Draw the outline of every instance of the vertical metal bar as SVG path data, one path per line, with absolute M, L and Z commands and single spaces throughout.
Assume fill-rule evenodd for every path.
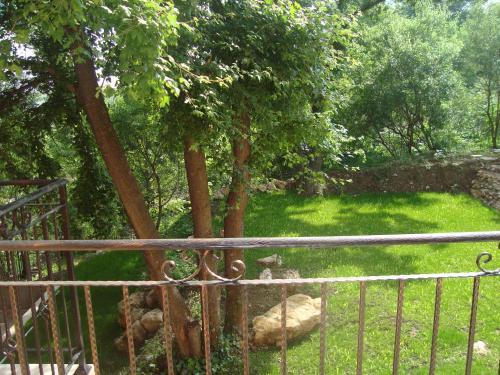
M 84 291 L 86 306 L 87 317 L 89 334 L 89 339 L 91 347 L 92 358 L 94 370 L 95 375 L 100 375 L 100 371 L 98 355 L 96 339 L 95 328 L 93 313 L 93 309 L 91 295 L 90 286 L 84 286 Z
M 242 304 L 243 302 L 242 311 L 242 348 L 243 370 L 243 375 L 249 375 L 249 349 L 248 326 L 248 293 L 247 286 L 242 286 Z
M 12 314 L 12 318 L 14 323 L 16 340 L 16 345 L 19 361 L 21 372 L 22 375 L 29 375 L 29 368 L 26 355 L 26 351 L 23 331 L 22 330 L 22 324 L 20 320 L 20 316 L 18 308 L 17 299 L 15 290 L 13 286 L 9 286 L 8 288 Z
M 130 367 L 130 371 L 131 375 L 136 375 L 136 362 L 133 337 L 132 326 L 130 309 L 129 298 L 129 292 L 127 286 L 122 286 L 123 296 L 123 300 L 125 316 L 126 327 L 126 331 L 128 346 L 129 357 Z
M 32 317 L 34 333 L 35 348 L 38 365 L 39 373 L 42 375 L 44 374 L 43 368 L 43 364 L 41 352 L 41 345 L 38 322 L 37 315 L 33 293 L 33 288 L 28 286 L 27 290 L 30 303 L 30 309 Z M 21 254 L 23 260 L 24 276 L 27 281 L 32 281 L 31 263 L 29 257 L 29 251 L 22 251 Z M 21 238 L 24 240 L 28 240 L 28 234 L 27 230 L 21 231 Z M 22 213 L 24 218 L 25 213 Z
M 205 363 L 205 371 L 207 375 L 211 375 L 212 372 L 211 365 L 210 338 L 209 323 L 208 295 L 207 286 L 203 285 L 201 287 L 202 311 L 203 331 L 204 341 Z
M 81 328 L 82 324 L 81 315 L 79 307 L 77 287 L 70 287 L 70 300 L 72 313 L 74 321 L 73 328 L 74 326 L 74 335 L 76 339 L 76 350 L 80 352 L 79 363 L 79 369 L 84 370 L 86 360 L 85 358 L 84 341 Z M 65 241 L 70 239 L 69 221 L 69 215 L 68 211 L 66 186 L 62 186 L 58 188 L 59 198 L 59 203 L 64 205 L 60 210 L 62 221 L 61 225 L 62 227 L 62 237 Z M 63 253 L 66 261 L 67 277 L 68 280 L 75 280 L 74 261 L 72 251 L 68 251 Z
M 14 255 L 14 252 L 8 252 L 11 254 L 12 262 L 12 268 L 14 279 L 15 280 L 19 280 L 20 278 L 19 279 L 20 272 L 18 272 L 18 268 L 19 266 L 17 261 L 16 261 L 18 253 L 17 251 Z M 18 225 L 17 214 L 17 210 L 12 211 L 12 218 L 13 226 L 15 229 Z
M 356 374 L 361 375 L 362 373 L 363 352 L 364 340 L 365 318 L 365 309 L 366 287 L 366 282 L 361 280 L 360 285 L 359 312 L 359 323 L 358 334 L 357 355 L 357 359 Z
M 26 280 L 30 280 L 31 278 L 31 265 L 29 257 L 29 252 L 27 251 L 22 251 L 20 252 L 23 271 L 22 274 Z M 28 236 L 26 228 L 22 228 L 24 229 L 21 232 L 21 239 L 24 240 L 28 240 Z M 26 214 L 25 210 L 21 210 L 21 219 L 23 223 L 26 218 Z
M 35 346 L 38 363 L 39 371 L 40 375 L 44 374 L 43 368 L 43 364 L 41 352 L 41 345 L 39 325 L 35 302 L 33 298 L 32 287 L 28 287 L 30 290 L 29 296 L 31 301 L 31 308 L 30 306 L 31 311 L 34 333 Z
M 55 373 L 53 352 L 52 354 L 52 348 L 50 344 L 50 329 L 49 324 L 47 320 L 45 320 L 45 326 L 47 338 L 49 358 L 50 359 L 51 369 L 52 375 L 56 374 Z M 47 275 L 49 280 L 54 280 L 51 253 L 50 251 L 44 251 L 45 261 L 47 269 Z M 49 231 L 48 230 L 47 219 L 43 218 L 41 221 L 41 227 L 42 237 L 45 241 L 50 239 Z M 40 215 L 45 215 L 45 210 L 44 206 L 40 206 Z
M 54 375 L 56 374 L 54 364 L 54 360 L 53 351 L 51 343 L 52 339 L 51 341 L 49 322 L 47 321 L 50 320 L 46 317 L 44 317 L 45 329 L 46 334 L 48 351 L 50 364 L 51 368 L 51 374 Z
M 172 344 L 172 332 L 170 316 L 170 311 L 168 290 L 166 286 L 161 286 L 161 290 L 163 313 L 163 317 L 164 325 L 163 323 L 164 331 L 165 346 L 167 365 L 167 375 L 174 375 L 173 363 Z
M 9 342 L 11 341 L 11 335 L 8 322 L 9 322 L 8 318 L 6 305 L 4 299 L 4 294 L 2 288 L 0 288 L 0 301 L 2 310 L 3 320 L 5 323 L 4 327 L 5 331 L 5 340 L 4 345 Z M 11 372 L 15 375 L 15 362 L 12 353 L 7 353 L 9 354 L 6 354 L 11 368 Z M 8 287 L 4 289 L 8 291 Z M 12 310 L 12 305 L 11 308 Z
M 58 319 L 56 307 L 53 287 L 47 286 L 46 290 L 48 298 L 48 304 L 50 319 L 52 333 L 54 344 L 54 350 L 57 364 L 58 374 L 64 374 L 64 365 L 59 336 L 59 332 Z
M 466 360 L 466 369 L 465 371 L 466 375 L 470 375 L 471 373 L 473 354 L 473 348 L 475 332 L 476 321 L 477 313 L 477 308 L 479 291 L 480 277 L 474 277 L 473 288 L 472 300 L 471 305 L 471 311 L 469 328 L 468 343 L 467 355 Z
M 62 285 L 60 288 L 61 294 L 62 308 L 63 312 L 65 333 L 67 338 L 67 342 L 69 351 L 69 361 L 71 362 L 73 358 L 73 348 L 70 330 L 69 318 L 67 305 L 66 300 L 66 296 L 65 289 Z M 64 277 L 62 263 L 62 257 L 60 252 L 57 258 L 57 275 L 59 275 L 58 279 L 63 281 Z M 52 216 L 53 221 L 54 239 L 57 240 L 59 239 L 59 233 L 57 227 L 57 215 L 55 212 Z M 75 287 L 71 287 L 72 289 Z M 64 357 L 64 350 L 63 355 Z
M 393 375 L 397 375 L 399 370 L 400 349 L 400 345 L 401 329 L 403 308 L 404 292 L 405 283 L 404 280 L 399 280 L 398 296 L 397 305 L 396 321 L 395 332 L 394 346 L 393 359 L 393 369 L 392 371 Z
M 436 361 L 437 341 L 439 328 L 440 312 L 441 305 L 442 283 L 443 282 L 442 278 L 437 278 L 436 283 L 435 298 L 434 311 L 433 330 L 432 335 L 431 350 L 429 370 L 429 375 L 434 375 L 435 371 Z
M 54 280 L 53 273 L 51 254 L 51 252 L 49 251 L 44 251 L 45 259 L 47 267 L 47 273 L 49 280 Z M 41 222 L 42 232 L 42 236 L 44 240 L 49 240 L 50 238 L 48 229 L 47 220 L 46 218 L 43 218 Z M 42 205 L 40 208 L 40 215 L 44 215 L 45 211 L 45 209 Z
M 320 375 L 325 375 L 325 362 L 326 340 L 326 314 L 327 294 L 327 290 L 328 284 L 324 283 L 321 286 L 321 304 L 320 327 L 320 356 L 319 371 Z
M 282 285 L 281 288 L 281 347 L 280 370 L 280 374 L 283 375 L 287 374 L 287 357 L 286 359 L 287 351 L 287 333 L 286 329 L 287 303 L 287 292 L 286 285 Z

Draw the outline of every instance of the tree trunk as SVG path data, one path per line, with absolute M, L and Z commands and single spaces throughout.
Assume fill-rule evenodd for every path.
M 194 138 L 187 135 L 184 139 L 184 158 L 191 205 L 194 234 L 195 238 L 209 238 L 213 237 L 212 225 L 211 204 L 208 185 L 208 178 L 206 168 L 205 156 L 203 152 L 200 148 L 196 148 L 196 142 Z M 220 291 L 219 287 L 208 287 L 210 339 L 213 346 L 217 341 L 220 323 Z M 212 251 L 201 250 L 200 257 L 205 256 L 206 265 L 213 271 L 216 272 L 217 264 Z M 214 279 L 205 269 L 201 269 L 200 279 L 205 280 L 209 280 Z
M 75 58 L 75 71 L 77 82 L 76 93 L 77 99 L 84 109 L 101 153 L 111 178 L 137 237 L 145 239 L 158 238 L 159 235 L 148 211 L 141 191 L 127 161 L 124 151 L 119 141 L 117 134 L 112 126 L 107 107 L 102 96 L 97 94 L 98 84 L 94 65 L 92 60 L 87 59 L 82 62 Z M 193 336 L 189 331 L 195 329 L 187 307 L 181 295 L 175 287 L 170 287 L 169 292 L 169 300 L 172 325 L 181 354 L 185 356 L 197 356 L 201 355 L 200 340 L 189 338 Z M 161 268 L 164 258 L 160 252 L 144 251 L 144 257 L 149 275 L 154 280 L 163 280 Z
M 236 119 L 240 134 L 236 136 L 233 142 L 233 166 L 231 186 L 227 199 L 227 211 L 224 222 L 224 237 L 244 237 L 244 214 L 249 199 L 247 191 L 248 184 L 250 180 L 250 175 L 248 167 L 248 161 L 251 149 L 249 136 L 251 121 L 249 113 L 245 109 Z M 242 330 L 242 309 L 241 288 L 228 286 L 225 307 L 225 321 L 224 332 L 237 332 L 241 334 Z M 236 277 L 235 272 L 232 268 L 233 262 L 239 260 L 244 261 L 244 249 L 231 249 L 225 251 L 225 276 L 229 278 Z

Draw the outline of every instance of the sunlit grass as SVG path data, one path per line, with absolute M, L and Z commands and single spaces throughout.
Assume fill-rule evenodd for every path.
M 370 194 L 351 196 L 304 199 L 291 194 L 260 195 L 251 205 L 246 223 L 246 236 L 307 236 L 442 232 L 498 230 L 500 226 L 500 213 L 485 207 L 468 196 L 432 193 L 414 194 Z M 320 277 L 476 271 L 475 258 L 479 252 L 487 250 L 495 252 L 496 244 L 451 244 L 447 245 L 423 245 L 313 250 L 297 249 L 271 249 L 247 251 L 246 262 L 250 277 L 256 277 L 261 269 L 256 264 L 255 259 L 275 253 L 282 255 L 285 267 L 299 270 L 303 277 Z M 435 284 L 434 280 L 407 282 L 404 297 L 400 368 L 402 373 L 421 374 L 428 372 L 434 302 Z M 330 288 L 328 303 L 326 373 L 354 374 L 356 361 L 359 284 L 336 284 Z M 391 372 L 397 297 L 397 282 L 377 282 L 368 284 L 366 303 L 366 330 L 365 334 L 364 371 L 370 374 L 385 374 Z M 437 374 L 463 373 L 464 369 L 472 284 L 472 280 L 445 280 L 442 301 L 441 326 L 438 342 Z M 484 278 L 481 282 L 481 291 L 476 339 L 485 341 L 491 350 L 490 355 L 475 358 L 473 372 L 479 374 L 495 373 L 498 364 L 500 341 L 500 292 L 500 279 Z M 295 374 L 317 374 L 319 362 L 319 333 L 315 331 L 304 339 L 290 345 L 288 355 L 289 372 Z M 253 352 L 251 357 L 255 374 L 279 374 L 279 350 L 273 349 Z M 310 292 L 317 297 L 317 289 Z
M 476 231 L 498 230 L 500 226 L 500 213 L 487 208 L 469 196 L 434 193 L 390 194 L 366 194 L 358 196 L 303 198 L 290 193 L 276 193 L 254 196 L 247 212 L 245 230 L 247 236 L 309 236 Z M 270 249 L 246 250 L 247 277 L 256 278 L 261 270 L 255 259 L 275 253 L 282 255 L 285 267 L 299 270 L 302 277 L 319 277 L 475 271 L 475 257 L 479 252 L 487 250 L 495 252 L 496 244 L 461 244 L 457 245 L 424 245 L 313 250 L 297 249 Z M 359 288 L 357 284 L 338 284 L 331 287 L 328 303 L 326 373 L 331 374 L 347 374 L 355 371 Z M 401 372 L 414 374 L 427 373 L 433 313 L 434 281 L 413 281 L 406 284 L 402 331 Z M 392 352 L 397 294 L 397 282 L 378 282 L 368 284 L 367 299 L 364 368 L 366 374 L 387 374 L 392 370 Z M 439 337 L 437 374 L 464 373 L 472 280 L 444 280 L 441 326 Z M 475 358 L 473 373 L 478 374 L 494 373 L 500 354 L 500 301 L 499 297 L 500 279 L 484 278 L 481 282 L 481 289 L 476 340 L 485 340 L 492 354 Z M 116 352 L 111 341 L 121 333 L 117 321 L 116 304 L 121 297 L 120 288 L 93 288 L 93 294 L 99 353 L 104 373 L 113 374 L 126 362 L 126 357 Z M 140 279 L 143 272 L 142 258 L 138 254 L 116 252 L 93 256 L 77 266 L 78 279 Z M 315 331 L 298 342 L 290 343 L 288 354 L 288 366 L 290 374 L 314 374 L 318 372 L 319 348 L 319 332 Z M 279 374 L 279 349 L 274 349 L 251 352 L 251 368 L 257 374 Z M 311 295 L 318 296 L 318 288 L 311 288 Z

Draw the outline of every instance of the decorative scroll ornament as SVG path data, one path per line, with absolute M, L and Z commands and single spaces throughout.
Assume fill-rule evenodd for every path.
M 192 280 L 197 276 L 203 271 L 205 271 L 215 279 L 220 281 L 229 282 L 237 281 L 243 277 L 246 271 L 246 267 L 244 263 L 240 260 L 236 260 L 232 262 L 231 267 L 232 271 L 235 273 L 235 277 L 229 278 L 223 277 L 219 275 L 208 266 L 207 262 L 207 258 L 211 257 L 217 262 L 220 258 L 211 251 L 204 251 L 199 260 L 199 264 L 196 270 L 191 274 L 184 278 L 180 279 L 174 279 L 171 275 L 171 271 L 175 269 L 176 265 L 175 261 L 171 260 L 167 260 L 162 264 L 161 269 L 163 273 L 165 279 L 169 281 L 179 283 L 183 283 Z
M 484 268 L 483 266 L 488 263 L 493 259 L 493 255 L 491 253 L 487 252 L 482 252 L 477 256 L 476 260 L 476 264 L 479 269 L 483 272 L 487 274 L 495 274 L 500 273 L 500 268 L 498 268 L 494 270 L 489 270 Z M 500 249 L 500 244 L 499 242 L 498 248 Z
M 15 357 L 16 354 L 15 353 L 17 349 L 17 345 L 15 340 L 13 337 L 9 337 L 4 343 L 2 350 L 2 354 L 8 357 Z

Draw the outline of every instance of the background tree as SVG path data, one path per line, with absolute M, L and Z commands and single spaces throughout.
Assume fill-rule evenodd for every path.
M 463 29 L 464 34 L 463 65 L 466 81 L 471 90 L 479 92 L 483 99 L 481 107 L 490 139 L 492 148 L 498 148 L 498 137 L 500 125 L 500 4 L 495 3 L 485 5 L 481 4 L 475 6 L 471 12 L 469 17 L 465 23 Z
M 415 6 L 415 15 L 410 17 L 400 14 L 397 9 L 387 8 L 376 22 L 365 26 L 363 33 L 360 54 L 360 62 L 357 73 L 352 103 L 345 112 L 345 121 L 354 134 L 366 136 L 376 147 L 380 147 L 394 157 L 398 157 L 402 154 L 419 153 L 442 148 L 446 137 L 440 133 L 448 122 L 446 106 L 460 87 L 461 81 L 454 67 L 461 45 L 456 24 L 448 10 L 440 6 L 435 6 L 428 2 L 421 2 Z

